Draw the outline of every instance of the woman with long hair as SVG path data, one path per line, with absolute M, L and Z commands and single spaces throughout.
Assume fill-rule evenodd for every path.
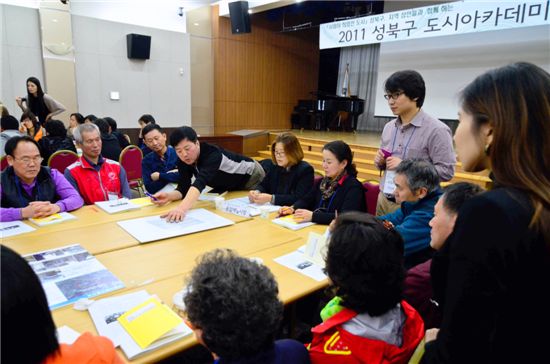
M 443 317 L 440 329 L 427 330 L 424 363 L 463 363 L 467 362 L 492 363 L 535 363 L 548 356 L 547 339 L 538 329 L 550 327 L 550 316 L 545 312 L 546 292 L 550 286 L 550 74 L 541 68 L 530 63 L 517 63 L 492 70 L 478 77 L 463 90 L 455 141 L 457 153 L 465 171 L 474 172 L 487 168 L 491 170 L 494 181 L 494 189 L 468 200 L 459 211 L 454 230 L 442 249 L 433 258 L 431 270 L 435 295 L 440 295 L 439 303 L 443 309 Z
M 16 102 L 23 112 L 29 110 L 38 117 L 40 124 L 42 125 L 56 115 L 64 111 L 65 111 L 65 106 L 51 97 L 43 91 L 39 80 L 35 77 L 29 77 L 26 82 L 27 90 L 27 98 L 16 97 Z
M 33 138 L 37 142 L 43 137 L 45 133 L 39 122 L 36 117 L 31 111 L 27 110 L 22 115 L 20 119 L 20 126 L 19 130 L 21 133 L 26 134 Z

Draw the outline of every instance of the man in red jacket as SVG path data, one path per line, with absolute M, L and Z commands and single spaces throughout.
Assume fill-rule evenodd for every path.
M 91 123 L 80 124 L 73 134 L 78 147 L 82 149 L 82 155 L 78 161 L 67 167 L 64 174 L 68 181 L 77 189 L 84 200 L 85 204 L 92 204 L 98 201 L 114 200 L 122 197 L 131 198 L 131 191 L 129 187 L 125 170 L 118 162 L 105 158 L 101 156 L 102 142 L 100 132 L 96 125 Z

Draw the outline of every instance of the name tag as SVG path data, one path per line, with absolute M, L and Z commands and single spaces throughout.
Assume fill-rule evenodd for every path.
M 386 170 L 385 182 L 384 183 L 383 193 L 386 194 L 393 195 L 395 190 L 395 184 L 394 179 L 396 174 L 395 170 Z

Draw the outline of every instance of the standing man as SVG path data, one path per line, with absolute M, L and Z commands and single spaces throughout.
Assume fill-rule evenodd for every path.
M 131 198 L 131 191 L 129 187 L 125 170 L 118 162 L 102 157 L 101 153 L 102 147 L 102 142 L 99 128 L 94 123 L 86 123 L 80 125 L 74 130 L 73 134 L 78 147 L 82 149 L 82 155 L 79 160 L 68 167 L 65 171 L 65 177 L 79 192 L 86 204 L 93 204 L 98 201 L 114 200 L 122 197 Z
M 142 131 L 143 140 L 145 144 L 152 152 L 146 155 L 142 161 L 142 172 L 145 189 L 150 193 L 156 193 L 170 183 L 177 183 L 179 180 L 179 173 L 177 167 L 178 157 L 173 147 L 166 145 L 166 135 L 158 124 L 151 123 L 145 126 Z
M 61 212 L 70 211 L 80 208 L 83 204 L 83 200 L 63 175 L 56 170 L 41 166 L 42 159 L 38 144 L 31 136 L 15 136 L 7 141 L 5 146 L 9 167 L 1 173 L 0 194 L 1 198 L 0 221 L 12 221 L 30 218 L 42 218 Z
M 452 134 L 450 128 L 444 123 L 421 110 L 425 96 L 425 84 L 423 78 L 418 72 L 411 70 L 394 72 L 385 82 L 385 97 L 393 113 L 397 118 L 387 123 L 384 128 L 382 135 L 381 146 L 374 161 L 377 168 L 385 172 L 380 181 L 380 193 L 378 197 L 376 212 L 377 216 L 391 213 L 399 208 L 393 192 L 395 188 L 394 180 L 396 167 L 405 159 L 423 159 L 432 163 L 435 167 L 441 181 L 448 181 L 453 177 L 456 160 L 452 142 Z
M 182 221 L 187 212 L 199 198 L 201 192 L 207 185 L 218 191 L 241 190 L 252 190 L 265 178 L 265 173 L 261 165 L 252 159 L 223 149 L 217 146 L 198 141 L 196 132 L 190 127 L 184 126 L 175 130 L 170 137 L 170 143 L 174 148 L 179 158 L 178 167 L 180 176 L 178 188 L 170 193 L 160 192 L 154 195 L 154 203 L 160 205 L 183 198 L 182 202 L 174 209 L 165 215 L 167 221 L 172 222 Z M 194 175 L 195 181 L 190 183 Z

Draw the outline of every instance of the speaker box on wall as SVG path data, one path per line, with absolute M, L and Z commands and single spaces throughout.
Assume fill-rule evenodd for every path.
M 127 35 L 127 57 L 130 59 L 149 59 L 150 57 L 151 36 L 137 34 L 133 33 Z
M 234 34 L 247 33 L 251 33 L 250 18 L 248 11 L 248 1 L 237 1 L 235 2 L 229 2 L 229 9 L 230 17 L 232 32 Z

